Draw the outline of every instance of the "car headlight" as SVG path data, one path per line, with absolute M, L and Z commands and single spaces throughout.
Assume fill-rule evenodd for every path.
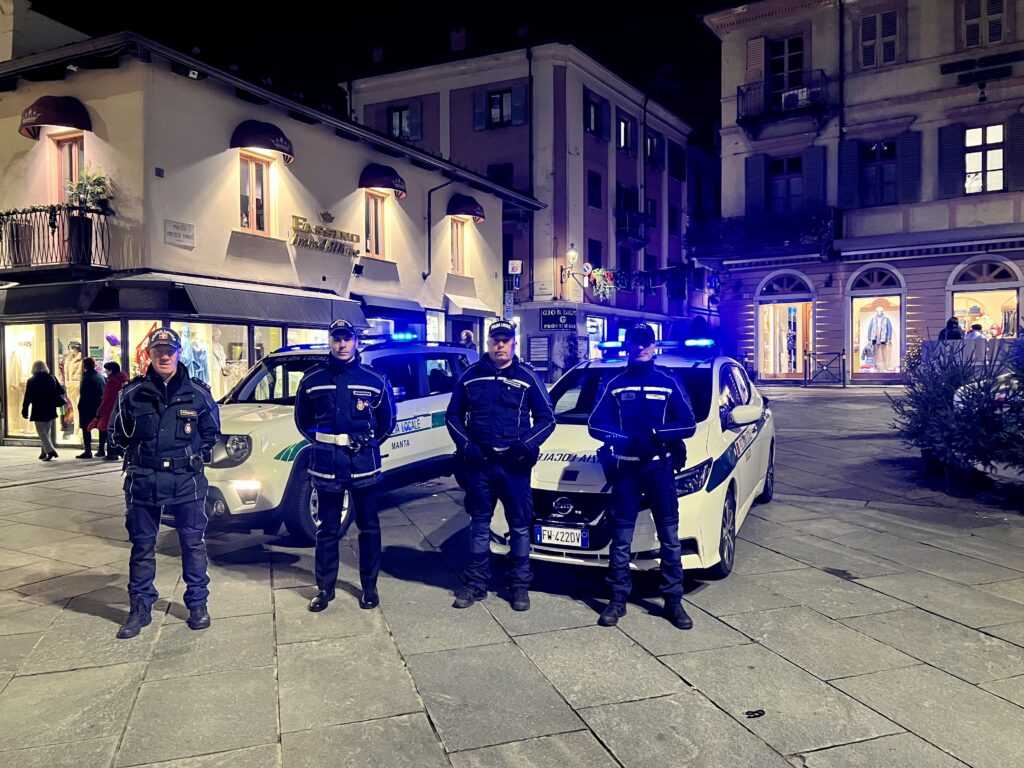
M 704 462 L 692 468 L 679 473 L 675 478 L 677 493 L 678 496 L 685 496 L 696 492 L 704 488 L 710 475 L 713 461 L 709 459 Z
M 224 435 L 224 447 L 227 458 L 234 463 L 240 463 L 246 460 L 252 452 L 252 439 L 247 435 Z

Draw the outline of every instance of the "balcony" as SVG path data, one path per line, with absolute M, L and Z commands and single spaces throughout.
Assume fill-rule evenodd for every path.
M 110 252 L 108 218 L 113 214 L 109 211 L 86 206 L 48 205 L 16 210 L 0 211 L 0 277 L 9 281 L 16 274 L 23 275 L 41 270 L 66 267 L 77 268 L 108 268 Z
M 763 215 L 699 220 L 690 221 L 685 234 L 686 251 L 690 257 L 737 258 L 751 258 L 803 254 L 818 252 L 825 259 L 830 253 L 833 240 L 841 235 L 840 228 L 841 218 L 838 209 L 828 207 L 796 214 L 779 214 L 767 213 Z
M 770 122 L 797 117 L 811 117 L 820 125 L 828 118 L 832 106 L 828 91 L 829 81 L 823 70 L 809 70 L 789 74 L 785 88 L 776 80 L 762 81 L 739 86 L 737 90 L 737 124 L 750 134 L 757 134 L 764 125 Z
M 645 247 L 650 239 L 649 232 L 650 228 L 649 219 L 645 212 L 634 210 L 618 209 L 615 214 L 616 224 L 616 237 L 619 242 L 637 249 Z

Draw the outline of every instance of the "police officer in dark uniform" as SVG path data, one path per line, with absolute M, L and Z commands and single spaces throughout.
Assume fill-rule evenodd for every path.
M 151 362 L 147 372 L 128 383 L 120 392 L 112 417 L 109 435 L 110 445 L 124 453 L 127 476 L 124 483 L 127 510 L 126 525 L 132 545 L 129 572 L 130 613 L 116 635 L 121 639 L 137 636 L 142 628 L 151 623 L 151 609 L 158 596 L 153 583 L 156 571 L 155 546 L 162 513 L 173 515 L 180 543 L 183 577 L 187 587 L 183 599 L 189 610 L 188 626 L 195 631 L 209 627 L 207 553 L 204 536 L 207 523 L 205 506 L 208 486 L 203 469 L 220 434 L 219 410 L 207 384 L 191 376 L 179 360 L 182 343 L 176 331 L 159 327 L 149 334 L 147 346 Z
M 386 378 L 361 362 L 357 347 L 357 332 L 352 323 L 337 319 L 329 326 L 330 352 L 326 362 L 310 368 L 300 382 L 296 400 L 295 419 L 298 429 L 310 442 L 311 457 L 308 472 L 318 500 L 316 527 L 315 574 L 319 593 L 309 602 L 308 611 L 323 611 L 334 598 L 339 566 L 339 542 L 343 533 L 341 515 L 345 494 L 350 493 L 359 532 L 359 563 L 362 592 L 359 608 L 370 609 L 379 605 L 377 582 L 381 557 L 381 530 L 376 502 L 371 486 L 378 481 L 381 469 L 380 446 L 394 429 L 396 421 L 395 406 L 390 385 Z
M 464 577 L 467 586 L 456 591 L 454 608 L 465 608 L 486 597 L 490 578 L 489 546 L 490 524 L 497 500 L 501 500 L 510 529 L 511 545 L 510 584 L 513 610 L 524 611 L 530 608 L 528 589 L 531 578 L 529 555 L 533 507 L 530 483 L 531 469 L 538 459 L 540 446 L 555 428 L 554 416 L 547 389 L 530 366 L 520 361 L 515 354 L 515 325 L 500 319 L 491 324 L 488 331 L 488 353 L 464 372 L 453 392 L 446 415 L 446 423 L 466 472 L 466 510 L 470 517 L 470 559 Z
M 630 562 L 631 545 L 642 495 L 650 505 L 660 544 L 661 591 L 664 597 L 665 617 L 678 629 L 689 629 L 693 622 L 682 607 L 683 573 L 678 533 L 679 517 L 674 472 L 685 465 L 685 450 L 682 440 L 695 432 L 695 419 L 688 396 L 676 378 L 664 369 L 654 365 L 655 335 L 650 325 L 640 323 L 629 330 L 626 339 L 628 362 L 625 371 L 610 380 L 589 421 L 589 434 L 606 445 L 598 452 L 612 486 L 612 512 L 613 535 L 610 548 L 608 582 L 611 589 L 611 601 L 601 615 L 598 624 L 613 627 L 626 612 L 625 604 L 631 591 Z

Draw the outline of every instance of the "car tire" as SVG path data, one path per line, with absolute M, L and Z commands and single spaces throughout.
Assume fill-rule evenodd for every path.
M 773 441 L 770 447 L 769 459 L 765 475 L 764 486 L 761 493 L 757 498 L 756 501 L 763 504 L 768 503 L 773 499 L 774 493 L 774 465 L 775 445 Z
M 284 519 L 285 526 L 291 536 L 304 546 L 311 546 L 315 545 L 316 527 L 317 494 L 307 477 L 299 484 L 296 492 L 292 494 L 289 505 L 289 510 Z M 351 501 L 351 493 L 346 490 L 341 513 L 341 525 L 340 538 L 345 535 L 353 520 L 353 513 Z
M 723 506 L 722 523 L 719 546 L 720 562 L 707 571 L 712 579 L 724 579 L 731 573 L 734 564 L 736 544 L 736 504 L 734 488 L 730 487 L 727 493 Z

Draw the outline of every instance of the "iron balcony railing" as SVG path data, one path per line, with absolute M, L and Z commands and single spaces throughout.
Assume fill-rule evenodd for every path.
M 109 267 L 110 240 L 108 222 L 111 212 L 87 206 L 49 205 L 12 210 L 0 211 L 0 270 L 15 271 L 48 266 L 76 266 Z
M 688 222 L 685 237 L 686 251 L 691 256 L 716 256 L 772 254 L 782 252 L 816 250 L 826 255 L 834 239 L 839 236 L 840 215 L 837 208 L 825 207 L 794 214 L 766 213 L 762 215 L 724 218 L 695 219 Z
M 616 222 L 616 236 L 619 241 L 626 241 L 637 247 L 646 246 L 650 239 L 650 221 L 646 212 L 636 210 L 618 209 L 615 214 Z
M 754 121 L 806 114 L 814 114 L 827 111 L 829 106 L 828 79 L 823 70 L 807 70 L 788 73 L 784 76 L 738 86 L 737 91 L 737 123 L 742 124 Z

